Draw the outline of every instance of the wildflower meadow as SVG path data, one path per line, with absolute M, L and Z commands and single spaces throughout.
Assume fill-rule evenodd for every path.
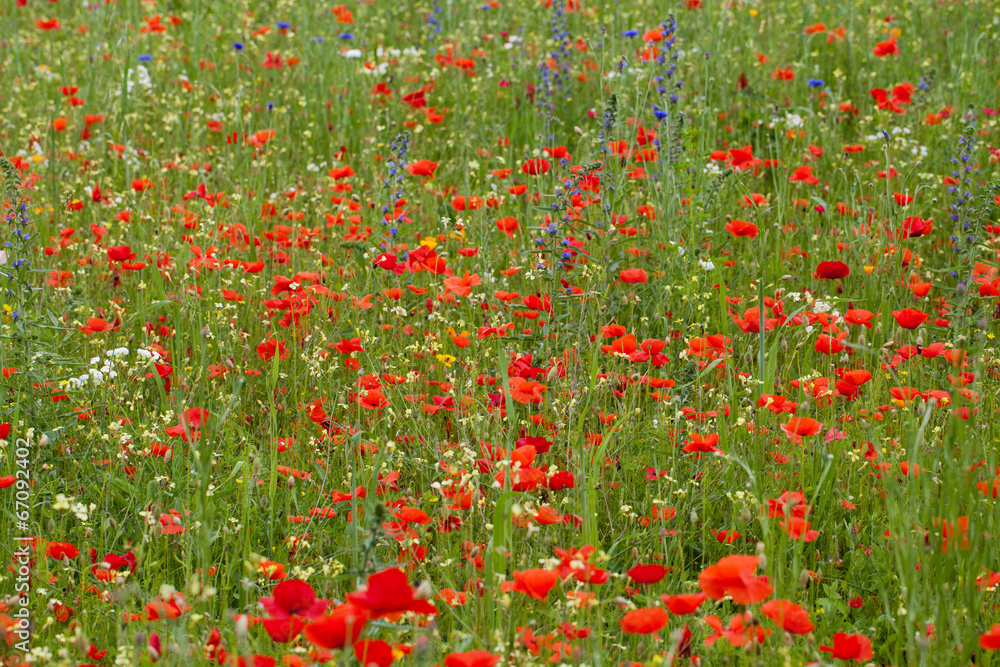
M 387 667 L 642 666 L 1000 665 L 1000 341 L 1000 4 L 992 0 L 331 0 L 0 0 L 0 661 L 5 667 L 182 665 Z

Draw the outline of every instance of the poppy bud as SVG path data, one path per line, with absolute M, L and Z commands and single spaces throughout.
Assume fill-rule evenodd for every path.
M 89 649 L 90 643 L 83 631 L 81 627 L 77 626 L 74 630 L 75 634 L 74 645 L 80 652 L 86 654 Z
M 698 519 L 698 515 L 696 511 L 692 511 L 690 514 L 689 518 L 692 524 L 693 523 L 697 523 Z
M 800 588 L 805 589 L 808 585 L 810 580 L 810 576 L 808 570 L 803 569 L 800 574 L 798 579 L 798 583 Z
M 236 621 L 234 631 L 238 642 L 242 642 L 245 641 L 248 633 L 248 616 L 244 615 L 240 615 Z
M 161 640 L 156 632 L 150 635 L 147 646 L 149 656 L 152 662 L 156 662 L 160 659 L 162 650 Z
M 289 489 L 293 489 L 295 485 L 295 479 L 294 475 L 290 475 L 287 480 L 287 485 Z
M 417 588 L 414 594 L 414 598 L 425 600 L 431 599 L 433 595 L 433 589 L 430 580 L 423 580 Z
M 758 558 L 758 564 L 761 569 L 766 569 L 767 565 L 766 552 L 765 554 L 766 545 L 762 542 L 758 542 L 756 546 L 756 554 Z

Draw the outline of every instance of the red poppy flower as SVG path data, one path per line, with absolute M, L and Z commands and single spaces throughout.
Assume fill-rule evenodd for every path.
M 714 565 L 706 567 L 699 575 L 699 585 L 704 593 L 719 601 L 729 594 L 737 604 L 754 604 L 767 598 L 773 590 L 766 576 L 755 575 L 759 560 L 756 556 L 742 555 L 731 555 L 723 558 Z
M 542 393 L 548 388 L 536 381 L 530 381 L 516 376 L 509 379 L 511 391 L 511 398 L 519 403 L 525 404 L 532 403 L 537 405 L 541 403 L 543 399 Z
M 269 338 L 256 346 L 257 353 L 260 359 L 266 362 L 269 361 L 277 355 L 280 361 L 286 359 L 290 353 L 286 348 L 285 342 L 277 340 L 273 338 Z
M 820 334 L 814 346 L 815 350 L 820 353 L 829 355 L 838 354 L 845 348 L 842 342 L 848 334 L 845 332 L 840 334 L 835 338 L 826 334 Z
M 528 175 L 536 175 L 545 174 L 551 169 L 551 164 L 549 161 L 542 158 L 533 158 L 526 161 L 522 166 L 522 172 Z
M 683 451 L 689 453 L 709 453 L 720 452 L 718 446 L 720 439 L 719 434 L 709 434 L 705 436 L 695 433 L 691 433 L 691 440 L 684 446 Z
M 444 667 L 494 667 L 500 661 L 501 657 L 484 650 L 474 650 L 469 652 L 459 653 L 452 653 L 445 657 Z
M 368 611 L 373 619 L 409 611 L 421 614 L 436 614 L 437 610 L 429 601 L 415 598 L 413 589 L 409 586 L 405 573 L 397 568 L 390 568 L 369 576 L 365 589 L 347 594 L 347 600 L 352 604 Z
M 523 571 L 517 571 L 513 572 L 514 582 L 507 582 L 502 589 L 523 593 L 537 600 L 545 600 L 548 594 L 556 584 L 559 578 L 557 573 L 543 569 L 531 569 Z
M 809 165 L 802 165 L 804 166 L 797 167 L 789 177 L 789 182 L 801 182 L 812 185 L 817 185 L 819 182 L 818 178 L 812 174 L 812 167 Z
M 729 166 L 734 169 L 740 171 L 745 171 L 762 164 L 762 160 L 753 156 L 753 146 L 749 145 L 741 148 L 729 150 Z
M 657 632 L 666 626 L 669 616 L 666 610 L 658 607 L 636 609 L 626 614 L 620 621 L 620 626 L 623 632 L 627 634 L 651 634 Z
M 79 550 L 74 544 L 66 542 L 51 542 L 47 544 L 46 555 L 57 560 L 62 560 L 66 558 L 74 559 L 79 554 Z
M 189 408 L 182 413 L 178 425 L 166 428 L 165 431 L 168 436 L 175 437 L 179 437 L 185 441 L 197 441 L 200 437 L 200 429 L 208 422 L 210 415 L 209 411 L 202 408 Z
M 786 490 L 776 499 L 768 499 L 766 511 L 767 516 L 772 519 L 788 516 L 803 518 L 808 515 L 811 508 L 804 494 L 800 492 Z M 762 514 L 766 510 L 762 505 Z
M 818 531 L 810 529 L 810 522 L 798 516 L 793 516 L 787 522 L 783 520 L 779 522 L 780 527 L 786 532 L 791 539 L 796 540 L 800 539 L 807 543 L 815 541 L 819 535 Z
M 670 572 L 669 568 L 656 564 L 650 564 L 648 565 L 638 565 L 629 570 L 627 574 L 632 580 L 639 584 L 654 584 L 660 581 Z
M 737 237 L 755 238 L 759 234 L 759 229 L 755 224 L 740 220 L 735 219 L 726 223 L 725 228 L 732 236 Z
M 115 324 L 109 323 L 102 318 L 88 318 L 86 326 L 80 326 L 79 329 L 85 335 L 89 335 L 111 331 L 115 328 Z
M 648 280 L 648 276 L 645 270 L 638 268 L 621 269 L 620 276 L 620 280 L 624 283 L 630 284 L 641 283 L 646 283 Z
M 895 36 L 889 40 L 877 43 L 873 49 L 873 54 L 877 57 L 881 58 L 886 56 L 899 55 L 900 53 Z
M 789 437 L 796 437 L 800 438 L 813 436 L 819 433 L 820 429 L 822 428 L 822 424 L 811 418 L 807 417 L 792 417 L 788 423 L 780 426 Z
M 858 634 L 849 635 L 842 632 L 834 634 L 833 647 L 820 645 L 820 651 L 831 653 L 832 657 L 844 660 L 854 660 L 860 663 L 869 660 L 873 657 L 871 642 L 866 636 Z
M 346 166 L 332 168 L 329 172 L 329 176 L 333 178 L 335 181 L 351 177 L 356 174 L 350 165 L 344 165 Z
M 930 317 L 922 311 L 910 308 L 893 311 L 893 315 L 900 327 L 910 330 L 918 328 Z
M 838 261 L 825 261 L 818 264 L 814 277 L 821 279 L 839 279 L 847 277 L 850 273 L 850 269 L 845 263 Z
M 451 292 L 462 297 L 468 297 L 471 293 L 472 287 L 481 285 L 481 281 L 477 273 L 470 276 L 468 271 L 465 271 L 463 276 L 456 276 L 444 279 L 444 286 Z
M 330 615 L 324 616 L 309 624 L 304 631 L 305 638 L 310 642 L 322 648 L 332 650 L 355 644 L 359 638 L 369 617 L 368 611 L 352 604 L 343 604 L 334 609 Z
M 873 326 L 871 320 L 875 315 L 869 311 L 860 309 L 848 309 L 844 316 L 845 321 L 849 323 L 866 327 L 872 330 Z
M 508 236 L 508 237 L 513 238 L 515 232 L 519 231 L 519 227 L 517 218 L 512 216 L 506 216 L 496 220 L 496 228 Z
M 679 615 L 687 615 L 695 613 L 700 606 L 708 597 L 705 592 L 695 594 L 663 595 L 660 598 L 672 614 Z
M 738 614 L 731 618 L 728 627 L 724 627 L 718 617 L 713 615 L 704 616 L 705 621 L 715 632 L 705 639 L 705 646 L 711 646 L 719 639 L 724 639 L 735 647 L 741 647 L 752 642 L 759 644 L 764 642 L 771 631 L 750 623 L 752 618 L 749 612 L 742 614 Z
M 128 245 L 124 245 L 120 246 L 114 246 L 107 249 L 107 256 L 110 262 L 124 262 L 136 258 L 135 254 Z
M 982 649 L 991 651 L 1000 650 L 1000 624 L 994 624 L 989 631 L 983 633 L 980 637 L 979 644 Z
M 309 618 L 316 618 L 322 615 L 328 604 L 328 600 L 317 599 L 312 586 L 306 582 L 298 579 L 288 579 L 275 586 L 272 596 L 261 598 L 258 604 L 273 618 L 286 618 L 292 615 L 297 615 Z
M 405 170 L 410 174 L 416 176 L 424 176 L 432 179 L 439 164 L 425 159 L 421 159 L 406 165 Z
M 391 645 L 383 640 L 371 639 L 364 639 L 354 644 L 353 650 L 358 662 L 365 667 L 369 667 L 374 664 L 377 667 L 389 667 L 392 663 L 394 659 L 394 653 Z

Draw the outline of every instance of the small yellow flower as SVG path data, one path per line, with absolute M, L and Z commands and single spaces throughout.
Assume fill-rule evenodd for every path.
M 446 354 L 439 354 L 435 356 L 439 362 L 443 363 L 446 367 L 450 367 L 452 363 L 456 360 L 456 357 Z
M 420 245 L 424 246 L 432 250 L 439 244 L 436 238 L 428 236 L 421 241 Z

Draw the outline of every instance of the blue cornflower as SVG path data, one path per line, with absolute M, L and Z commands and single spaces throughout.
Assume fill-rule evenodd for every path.
M 822 79 L 818 79 L 810 78 L 808 82 L 809 87 L 814 88 L 822 87 L 826 84 Z
M 143 54 L 138 56 L 138 60 L 141 62 L 149 62 L 153 60 L 153 59 L 152 55 L 147 54 Z
M 244 48 L 244 44 L 240 42 L 234 42 L 233 44 L 233 48 L 237 51 L 242 51 Z
M 622 33 L 624 37 L 629 38 L 633 38 L 639 35 L 638 30 L 633 29 L 629 29 Z

